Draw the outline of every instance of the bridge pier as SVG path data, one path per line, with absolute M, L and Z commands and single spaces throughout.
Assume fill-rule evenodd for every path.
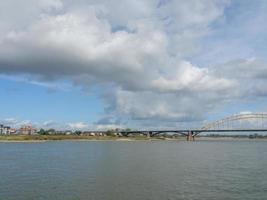
M 195 139 L 192 131 L 188 131 L 187 140 L 188 141 L 194 141 Z
M 150 138 L 152 136 L 152 132 L 147 132 L 147 138 Z

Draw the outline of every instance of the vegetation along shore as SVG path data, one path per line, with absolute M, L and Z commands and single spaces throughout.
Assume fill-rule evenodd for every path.
M 160 135 L 156 137 L 153 137 L 149 138 L 145 136 L 141 135 L 133 135 L 128 137 L 120 136 L 114 136 L 110 135 L 103 136 L 99 136 L 77 135 L 74 134 L 70 135 L 41 135 L 38 134 L 34 135 L 0 135 L 0 142 L 9 141 L 40 141 L 61 140 L 74 140 L 79 141 L 88 140 L 109 141 L 107 140 L 121 141 L 125 141 L 156 140 L 184 140 L 186 139 L 182 136 L 176 135 Z M 226 140 L 247 139 L 267 139 L 267 136 L 254 134 L 255 135 L 236 135 L 232 136 L 228 135 L 212 135 L 198 136 L 198 140 Z

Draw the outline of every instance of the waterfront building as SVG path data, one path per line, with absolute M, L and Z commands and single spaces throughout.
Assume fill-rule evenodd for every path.
M 83 131 L 81 135 L 88 136 L 104 136 L 105 134 L 101 132 L 96 132 L 88 131 L 84 131 L 84 133 Z
M 95 136 L 96 134 L 94 132 L 88 131 L 83 131 L 81 135 L 86 136 Z
M 55 130 L 55 134 L 60 135 L 66 135 L 66 131 L 61 130 L 57 130 L 56 132 Z
M 22 126 L 19 130 L 19 134 L 26 135 L 33 135 L 37 134 L 37 130 L 30 125 L 26 125 Z
M 10 127 L 9 126 L 5 126 L 1 124 L 0 127 L 0 134 L 3 135 L 10 135 Z
M 11 135 L 16 134 L 17 134 L 17 129 L 13 128 L 10 128 L 10 133 Z
M 98 136 L 104 136 L 104 133 L 100 132 L 99 131 Z
M 92 132 L 88 134 L 91 136 L 96 136 L 96 133 Z

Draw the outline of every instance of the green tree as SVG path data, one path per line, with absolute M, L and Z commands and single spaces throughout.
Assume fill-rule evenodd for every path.
M 77 135 L 81 135 L 82 132 L 80 131 L 75 131 L 74 133 Z
M 46 132 L 42 127 L 38 132 L 39 135 L 46 135 Z
M 114 130 L 107 130 L 106 133 L 107 136 L 114 136 Z

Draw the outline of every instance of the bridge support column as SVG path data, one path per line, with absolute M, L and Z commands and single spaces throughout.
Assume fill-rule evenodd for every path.
M 187 137 L 187 141 L 194 141 L 195 139 L 192 131 L 189 131 Z
M 152 136 L 152 132 L 147 132 L 147 138 L 150 138 Z

